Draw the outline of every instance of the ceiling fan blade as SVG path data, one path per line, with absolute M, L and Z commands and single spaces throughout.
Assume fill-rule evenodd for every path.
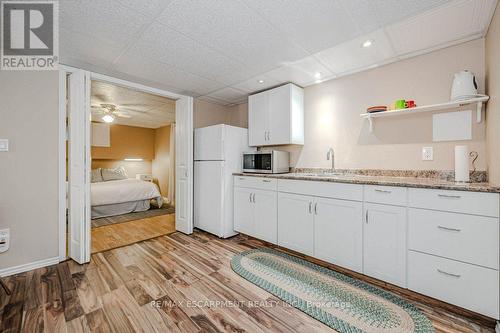
M 121 111 L 117 111 L 113 113 L 115 115 L 119 117 L 126 118 L 131 118 L 132 116 L 127 112 Z

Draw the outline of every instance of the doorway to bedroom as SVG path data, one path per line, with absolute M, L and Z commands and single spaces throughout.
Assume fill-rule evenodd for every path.
M 95 253 L 131 244 L 140 241 L 175 232 L 175 100 L 111 83 L 92 80 L 90 88 L 91 94 L 90 102 L 91 168 L 90 200 L 91 204 L 91 252 Z

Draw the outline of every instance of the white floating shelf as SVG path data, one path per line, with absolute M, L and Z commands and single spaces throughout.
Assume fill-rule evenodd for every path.
M 424 106 L 420 106 L 412 108 L 386 111 L 379 112 L 373 113 L 364 113 L 359 116 L 366 119 L 369 120 L 370 132 L 373 132 L 373 118 L 387 117 L 403 115 L 426 112 L 437 111 L 441 110 L 457 108 L 468 105 L 476 104 L 476 119 L 477 123 L 481 122 L 481 117 L 482 104 L 488 100 L 490 96 L 483 96 L 465 100 L 454 101 L 443 103 Z

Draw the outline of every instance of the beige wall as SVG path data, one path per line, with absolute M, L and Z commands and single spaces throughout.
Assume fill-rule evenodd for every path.
M 0 138 L 10 140 L 10 152 L 0 152 L 0 229 L 10 228 L 11 236 L 10 250 L 0 254 L 0 269 L 29 263 L 58 256 L 58 73 L 53 71 L 0 71 Z
M 136 161 L 112 160 L 107 160 L 101 159 L 103 160 L 92 160 L 92 169 L 101 168 L 116 168 L 122 166 L 125 170 L 129 178 L 135 178 L 137 174 L 152 174 L 152 160 Z
M 498 5 L 486 37 L 486 92 L 490 97 L 487 107 L 487 135 L 488 167 L 490 182 L 500 186 L 500 10 Z
M 194 102 L 194 128 L 204 127 L 219 124 L 224 124 L 241 127 L 248 127 L 247 109 L 245 105 L 225 106 L 209 102 L 203 100 L 195 99 Z
M 110 135 L 111 147 L 92 147 L 91 153 L 92 159 L 122 160 L 126 158 L 141 158 L 145 160 L 152 160 L 154 157 L 154 140 L 155 133 L 154 129 L 114 124 L 110 126 Z
M 292 166 L 303 167 L 330 167 L 331 163 L 325 159 L 329 147 L 334 147 L 336 167 L 350 169 L 359 168 L 382 169 L 427 169 L 450 170 L 454 168 L 454 145 L 465 144 L 479 153 L 478 168 L 482 170 L 486 169 L 485 130 L 484 122 L 480 124 L 473 123 L 473 141 L 432 143 L 432 114 L 426 114 L 380 119 L 375 120 L 374 133 L 368 133 L 368 123 L 358 117 L 369 105 L 390 105 L 397 99 L 413 99 L 420 105 L 439 103 L 449 100 L 453 74 L 463 69 L 469 69 L 476 74 L 480 92 L 484 93 L 485 70 L 484 65 L 484 39 L 474 41 L 348 76 L 311 86 L 305 89 L 305 146 L 276 147 L 291 152 Z M 421 151 L 424 146 L 434 146 L 434 161 L 421 161 Z M 246 105 L 239 107 L 246 109 Z
M 152 174 L 155 181 L 159 187 L 161 193 L 165 198 L 168 194 L 168 184 L 170 168 L 170 131 L 171 125 L 159 128 L 155 130 L 155 157 L 152 162 Z

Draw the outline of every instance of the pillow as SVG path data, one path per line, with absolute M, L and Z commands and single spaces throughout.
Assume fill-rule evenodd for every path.
M 112 169 L 107 169 L 105 168 L 101 169 L 101 171 L 102 177 L 104 181 L 118 180 L 127 179 L 128 177 L 125 170 L 122 166 Z
M 99 168 L 91 170 L 91 183 L 103 182 L 104 181 L 101 173 L 101 168 Z

